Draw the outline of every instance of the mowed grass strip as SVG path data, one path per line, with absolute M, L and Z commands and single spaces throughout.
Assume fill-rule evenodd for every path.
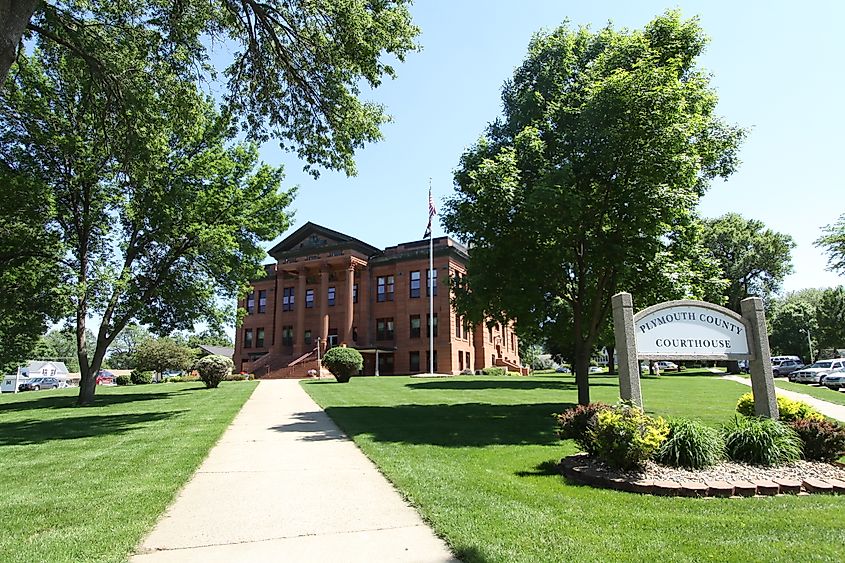
M 691 499 L 642 496 L 570 484 L 553 469 L 561 457 L 576 452 L 574 444 L 556 439 L 552 415 L 576 403 L 577 394 L 573 378 L 556 376 L 502 377 L 476 377 L 425 380 L 405 377 L 355 378 L 347 385 L 324 381 L 302 383 L 309 393 L 409 499 L 465 562 L 612 561 L 744 561 L 845 560 L 840 524 L 845 516 L 845 498 L 826 496 L 731 499 Z M 748 387 L 703 374 L 645 377 L 642 383 L 646 411 L 665 416 L 688 416 L 718 427 L 732 419 L 736 402 Z M 619 393 L 614 377 L 592 377 L 591 399 L 615 403 Z
M 826 387 L 822 387 L 809 384 L 803 384 L 790 382 L 786 380 L 776 379 L 774 384 L 779 388 L 805 394 L 818 399 L 841 405 L 845 405 L 845 393 L 837 390 L 833 390 Z
M 3 472 L 0 499 L 1 530 L 0 537 L 0 562 L 34 562 L 125 561 L 139 540 L 147 533 L 226 428 L 257 385 L 253 382 L 225 382 L 217 389 L 205 390 L 202 384 L 188 383 L 98 388 L 94 407 L 75 408 L 77 389 L 34 392 L 0 396 L 0 466 Z

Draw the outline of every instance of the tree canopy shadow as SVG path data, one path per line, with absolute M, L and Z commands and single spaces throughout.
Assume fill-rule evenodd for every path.
M 298 439 L 304 441 L 316 441 L 339 440 L 346 438 L 344 433 L 338 430 L 328 417 L 326 413 L 321 410 L 295 413 L 293 418 L 297 421 L 292 423 L 276 425 L 270 428 L 279 432 L 284 432 L 300 434 Z
M 185 411 L 177 410 L 175 411 L 70 417 L 63 417 L 44 420 L 30 419 L 0 423 L 0 446 L 13 445 L 26 445 L 39 444 L 56 440 L 68 440 L 92 437 L 109 434 L 122 434 L 136 429 L 148 423 L 169 419 Z
M 440 404 L 424 405 L 410 404 L 390 406 L 340 406 L 327 408 L 326 413 L 351 437 L 368 433 L 375 442 L 390 442 L 410 444 L 424 444 L 448 447 L 482 447 L 492 445 L 552 445 L 557 443 L 558 439 L 554 431 L 553 415 L 575 405 L 556 402 L 506 405 L 483 403 Z
M 77 407 L 77 395 L 54 395 L 47 391 L 34 391 L 31 399 L 4 403 L 0 403 L 0 413 L 27 411 L 33 409 L 68 409 Z M 135 393 L 121 393 L 95 394 L 94 403 L 81 408 L 86 409 L 94 407 L 101 407 L 154 400 L 167 399 L 170 394 L 198 390 L 195 388 L 174 390 L 164 389 L 158 392 L 154 391 Z
M 540 476 L 550 476 L 561 475 L 560 462 L 559 460 L 548 460 L 543 462 L 542 462 L 535 467 L 533 471 L 519 471 L 514 474 L 521 477 Z
M 499 389 L 528 390 L 546 389 L 555 390 L 573 390 L 577 389 L 576 381 L 556 381 L 537 379 L 504 379 L 499 380 L 491 379 L 465 379 L 453 380 L 444 378 L 430 381 L 408 383 L 406 387 L 415 390 L 429 390 L 433 389 L 450 390 L 476 390 Z M 616 378 L 603 381 L 590 380 L 590 387 L 617 387 Z

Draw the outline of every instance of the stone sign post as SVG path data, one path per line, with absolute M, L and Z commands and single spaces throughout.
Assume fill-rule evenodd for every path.
M 612 297 L 615 340 L 619 358 L 620 397 L 642 407 L 640 383 L 640 360 L 749 360 L 756 415 L 777 419 L 778 415 L 762 300 L 753 296 L 742 301 L 742 316 L 726 308 L 703 301 L 683 300 L 660 303 L 634 314 L 631 294 L 619 293 Z

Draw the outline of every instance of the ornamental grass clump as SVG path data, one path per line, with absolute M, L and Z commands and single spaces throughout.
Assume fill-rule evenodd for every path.
M 835 461 L 845 454 L 845 427 L 838 423 L 828 420 L 804 419 L 790 422 L 790 426 L 799 436 L 803 444 L 803 452 L 802 457 L 807 460 L 829 462 Z
M 709 427 L 698 421 L 682 418 L 669 420 L 669 435 L 655 455 L 655 461 L 664 465 L 694 469 L 699 469 L 712 466 L 719 462 L 724 455 L 724 440 L 720 432 L 716 429 Z
M 794 430 L 782 422 L 767 418 L 736 416 L 733 424 L 724 428 L 726 457 L 733 461 L 764 466 L 775 466 L 795 462 L 801 457 L 802 449 L 802 444 L 801 440 Z
M 585 405 L 579 405 L 554 416 L 556 420 L 558 436 L 562 439 L 571 439 L 585 452 L 591 455 L 595 455 L 595 443 L 592 436 L 592 431 L 595 425 L 598 412 L 612 408 L 609 404 L 596 402 Z
M 595 426 L 591 432 L 595 447 L 596 456 L 607 464 L 620 469 L 631 469 L 642 466 L 660 447 L 669 433 L 669 427 L 662 417 L 653 418 L 647 415 L 639 408 L 627 404 L 623 404 L 597 413 Z
M 322 360 L 322 365 L 334 375 L 337 381 L 343 383 L 348 382 L 351 377 L 359 372 L 363 366 L 363 359 L 359 351 L 355 349 L 346 347 L 334 347 L 327 351 Z
M 793 400 L 783 396 L 779 395 L 776 397 L 780 420 L 787 422 L 807 419 L 824 420 L 823 416 L 808 404 L 802 401 Z M 742 415 L 749 417 L 755 416 L 753 393 L 745 393 L 739 399 L 736 406 L 736 411 Z

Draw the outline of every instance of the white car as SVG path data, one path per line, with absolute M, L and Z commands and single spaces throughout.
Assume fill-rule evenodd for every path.
M 824 379 L 824 385 L 830 389 L 835 390 L 840 390 L 845 388 L 845 368 L 844 370 L 840 370 L 829 373 Z
M 838 359 L 825 360 L 817 362 L 808 367 L 792 372 L 789 377 L 791 381 L 802 383 L 810 383 L 823 384 L 825 377 L 832 372 L 845 368 L 845 358 L 836 358 Z
M 656 361 L 655 365 L 661 372 L 668 371 L 679 371 L 679 366 L 671 361 Z

